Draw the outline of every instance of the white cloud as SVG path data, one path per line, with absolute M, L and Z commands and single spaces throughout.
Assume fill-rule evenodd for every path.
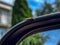
M 40 0 L 33 0 L 36 2 L 40 2 Z
M 35 2 L 39 3 L 43 3 L 45 1 L 43 0 L 32 0 Z

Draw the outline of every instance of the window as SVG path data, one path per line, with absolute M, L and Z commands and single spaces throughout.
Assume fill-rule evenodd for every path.
M 0 24 L 1 22 L 1 15 L 2 13 L 0 8 L 0 10 Z
M 2 9 L 1 11 L 0 18 L 0 22 L 3 24 L 11 24 L 11 11 L 5 10 Z
M 0 28 L 0 40 L 4 34 L 5 34 L 6 30 L 5 28 Z
M 7 12 L 4 10 L 2 10 L 1 19 L 1 23 L 3 24 L 7 24 Z
M 7 19 L 6 15 L 2 14 L 1 19 L 1 23 L 6 24 L 7 24 Z

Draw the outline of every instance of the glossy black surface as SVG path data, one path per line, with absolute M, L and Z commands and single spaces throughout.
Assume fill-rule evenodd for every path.
M 30 19 L 28 19 L 25 21 L 16 25 L 11 29 L 10 30 L 1 40 L 0 43 L 0 45 L 16 45 L 18 41 L 20 42 L 25 38 L 30 35 L 35 33 L 40 32 L 48 31 L 52 29 L 56 29 L 60 28 L 60 13 L 52 13 L 54 14 L 49 14 L 45 16 L 41 16 L 36 18 Z

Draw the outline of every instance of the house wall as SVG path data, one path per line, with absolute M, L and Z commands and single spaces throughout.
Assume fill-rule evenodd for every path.
M 11 12 L 12 14 L 12 7 L 8 5 L 7 5 L 4 3 L 0 3 L 0 40 L 2 36 L 3 37 L 4 34 L 10 29 L 11 25 L 11 21 L 12 17 Z

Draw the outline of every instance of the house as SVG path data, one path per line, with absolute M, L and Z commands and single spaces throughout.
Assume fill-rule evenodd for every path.
M 12 5 L 6 3 L 2 1 L 0 1 L 0 40 L 1 38 L 5 33 L 6 31 L 7 33 L 7 31 L 11 26 L 11 19 L 12 19 L 11 15 L 12 9 Z

